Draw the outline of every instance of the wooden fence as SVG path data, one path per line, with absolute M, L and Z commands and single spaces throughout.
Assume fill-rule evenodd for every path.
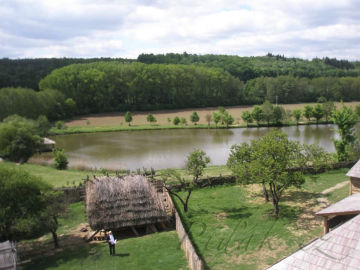
M 186 231 L 183 225 L 180 217 L 177 211 L 175 209 L 176 229 L 182 249 L 184 250 L 189 266 L 191 270 L 203 270 L 204 268 L 204 263 L 198 255 Z

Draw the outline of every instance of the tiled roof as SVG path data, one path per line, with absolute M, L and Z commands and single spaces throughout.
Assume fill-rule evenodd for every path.
M 360 194 L 353 194 L 338 202 L 316 213 L 316 215 L 320 215 L 325 216 L 329 215 L 354 214 L 360 214 Z
M 360 214 L 346 222 L 346 223 L 304 247 L 271 267 L 267 270 L 286 270 L 284 269 L 306 270 L 310 269 L 315 270 L 360 270 Z
M 353 177 L 360 178 L 360 159 L 349 171 L 346 175 L 346 176 L 351 177 Z

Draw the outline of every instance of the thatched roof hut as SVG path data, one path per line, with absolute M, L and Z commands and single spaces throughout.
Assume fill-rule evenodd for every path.
M 169 220 L 166 210 L 163 194 L 157 191 L 155 187 L 151 184 L 145 176 L 139 175 L 129 175 L 121 177 L 107 177 L 95 178 L 86 182 L 86 208 L 88 220 L 90 225 L 93 230 L 109 229 L 114 230 L 119 230 L 126 227 L 131 227 L 143 225 L 154 224 L 161 222 L 165 222 Z

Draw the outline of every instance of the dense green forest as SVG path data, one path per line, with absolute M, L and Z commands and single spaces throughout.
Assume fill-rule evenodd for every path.
M 193 64 L 221 68 L 227 71 L 234 76 L 245 82 L 248 80 L 263 76 L 266 77 L 276 77 L 282 75 L 290 75 L 296 77 L 316 78 L 317 77 L 337 77 L 352 76 L 350 77 L 360 76 L 360 62 L 350 62 L 346 60 L 341 60 L 326 58 L 322 59 L 316 58 L 312 60 L 306 60 L 298 58 L 289 58 L 279 55 L 272 55 L 270 52 L 267 56 L 245 57 L 225 55 L 200 55 L 183 53 L 179 54 L 170 53 L 168 54 L 143 54 L 139 55 L 137 61 L 148 64 L 157 63 L 186 64 Z
M 0 60 L 0 88 L 9 87 L 17 87 L 28 88 L 38 90 L 38 85 L 40 80 L 50 73 L 52 70 L 76 63 L 88 63 L 100 61 L 130 62 L 135 60 L 124 59 L 118 58 L 90 58 L 86 59 L 80 58 L 50 58 L 28 59 L 12 59 L 4 58 Z
M 360 101 L 360 62 L 352 62 L 328 58 L 308 60 L 269 54 L 261 57 L 245 57 L 220 55 L 172 54 L 162 55 L 140 54 L 137 60 L 116 58 L 73 59 L 69 58 L 0 60 L 0 120 L 15 113 L 25 117 L 36 118 L 42 114 L 53 120 L 66 118 L 80 114 L 134 110 L 150 110 L 213 106 L 243 105 L 260 104 L 267 100 L 273 103 L 292 103 L 326 101 Z
M 61 92 L 67 98 L 71 98 L 75 101 L 79 114 L 130 110 L 149 110 L 154 109 L 194 107 L 225 105 L 234 105 L 242 103 L 241 96 L 243 84 L 239 79 L 232 76 L 227 72 L 216 68 L 199 67 L 192 65 L 174 65 L 156 64 L 150 65 L 139 63 L 133 63 L 125 64 L 113 62 L 98 62 L 89 64 L 76 64 L 57 69 L 40 81 L 40 90 L 55 89 Z

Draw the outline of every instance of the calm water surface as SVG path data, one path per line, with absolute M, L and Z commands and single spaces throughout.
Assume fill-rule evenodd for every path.
M 101 167 L 119 169 L 129 169 L 133 170 L 144 167 L 149 169 L 151 167 L 156 169 L 171 168 L 180 168 L 184 167 L 186 156 L 196 148 L 202 149 L 210 156 L 212 165 L 222 165 L 226 163 L 231 145 L 245 142 L 249 142 L 253 139 L 260 137 L 268 133 L 273 128 L 238 128 L 234 129 L 199 129 L 135 131 L 64 135 L 53 137 L 57 143 L 57 147 L 65 149 L 68 154 L 70 165 L 85 164 L 88 166 L 99 168 Z M 296 140 L 306 144 L 318 144 L 331 152 L 335 151 L 332 140 L 338 136 L 333 125 L 311 125 L 309 126 L 294 126 L 280 128 L 288 135 L 291 140 Z

